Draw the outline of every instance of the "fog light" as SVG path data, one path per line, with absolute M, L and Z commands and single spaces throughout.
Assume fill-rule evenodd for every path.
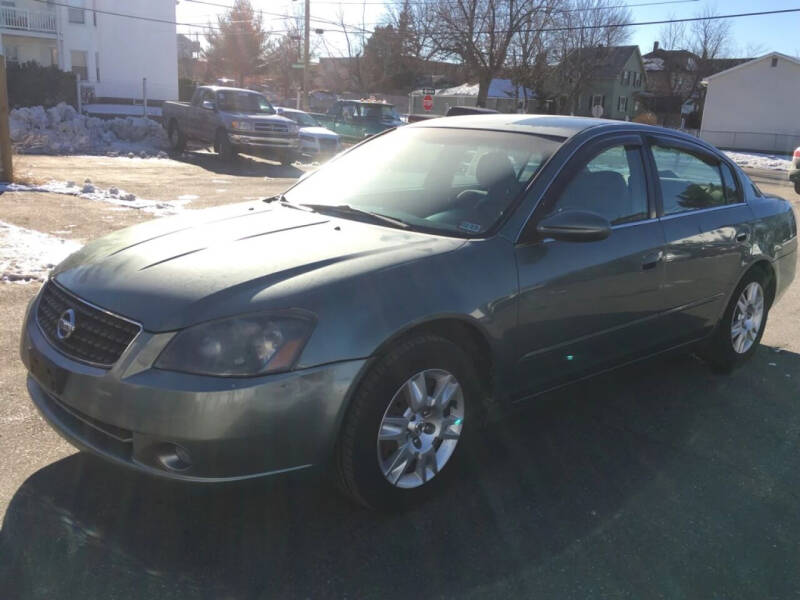
M 180 446 L 170 443 L 163 443 L 156 454 L 159 462 L 167 469 L 173 471 L 184 471 L 191 467 L 191 458 L 187 450 Z

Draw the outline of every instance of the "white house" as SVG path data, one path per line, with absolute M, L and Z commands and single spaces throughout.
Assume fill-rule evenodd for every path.
M 63 70 L 75 72 L 88 88 L 93 88 L 94 97 L 125 102 L 142 98 L 142 79 L 147 77 L 147 97 L 152 100 L 176 99 L 178 95 L 175 2 L 170 0 L 59 0 L 0 0 L 0 45 L 8 62 L 36 61 L 44 65 L 56 65 Z M 157 20 L 144 20 L 108 14 L 101 11 L 121 13 Z
M 777 52 L 774 52 L 710 76 L 703 82 L 707 87 L 700 134 L 701 138 L 721 148 L 751 150 L 769 152 L 791 153 L 795 147 L 800 146 L 800 120 L 797 115 L 797 100 L 800 96 L 800 60 Z

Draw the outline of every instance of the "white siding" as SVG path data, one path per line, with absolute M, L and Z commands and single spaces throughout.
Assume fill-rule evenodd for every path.
M 176 28 L 174 24 L 134 19 L 99 13 L 94 17 L 91 8 L 171 21 L 175 21 L 175 2 L 160 0 L 127 0 L 123 3 L 113 0 L 82 0 L 86 11 L 85 24 L 69 23 L 67 8 L 61 7 L 60 23 L 62 34 L 62 69 L 70 70 L 72 66 L 69 61 L 70 51 L 86 51 L 88 58 L 89 82 L 93 84 L 95 96 L 142 100 L 142 79 L 147 77 L 147 94 L 149 100 L 174 100 L 178 97 L 177 70 L 177 51 Z M 96 82 L 98 57 L 100 65 L 100 82 Z M 72 0 L 77 6 L 81 0 Z
M 777 66 L 771 66 L 773 56 L 769 55 L 709 79 L 701 126 L 701 138 L 723 148 L 778 152 L 790 152 L 800 144 L 800 121 L 797 117 L 797 100 L 800 96 L 800 64 L 777 55 Z

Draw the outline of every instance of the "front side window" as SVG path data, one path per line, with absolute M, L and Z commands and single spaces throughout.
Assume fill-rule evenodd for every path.
M 562 144 L 563 138 L 518 133 L 431 127 L 406 127 L 384 134 L 353 149 L 312 174 L 286 192 L 286 199 L 297 204 L 313 205 L 319 211 L 347 206 L 400 220 L 412 228 L 457 236 L 478 236 L 487 231 L 502 217 L 549 156 Z
M 649 215 L 646 183 L 641 151 L 638 146 L 617 145 L 606 149 L 597 154 L 573 174 L 570 181 L 559 195 L 554 206 L 554 212 L 569 210 L 591 211 L 605 217 L 612 225 L 616 225 L 646 219 Z
M 656 165 L 662 197 L 664 216 L 683 212 L 725 205 L 726 200 L 719 163 L 714 159 L 680 149 L 658 145 L 653 145 L 652 152 Z

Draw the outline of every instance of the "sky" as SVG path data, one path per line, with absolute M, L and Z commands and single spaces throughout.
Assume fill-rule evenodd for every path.
M 726 55 L 733 57 L 748 57 L 775 51 L 794 56 L 800 56 L 800 12 L 784 14 L 748 17 L 731 19 L 731 47 Z M 799 8 L 798 3 L 790 0 L 771 0 L 761 3 L 754 3 L 750 0 L 728 0 L 718 3 L 711 0 L 693 0 L 682 3 L 631 8 L 632 20 L 636 22 L 691 17 L 711 6 L 719 14 L 727 14 Z M 386 7 L 385 0 L 365 0 L 366 5 L 356 0 L 311 0 L 311 14 L 314 19 L 338 21 L 341 13 L 347 24 L 371 29 L 382 21 Z M 264 15 L 265 25 L 274 30 L 286 30 L 288 15 L 302 19 L 303 0 L 251 0 L 254 7 L 279 16 Z M 198 24 L 215 23 L 217 15 L 225 12 L 226 8 L 202 4 L 189 0 L 179 0 L 176 9 L 177 22 Z M 312 45 L 316 46 L 316 55 L 344 55 L 345 41 L 341 32 L 327 30 L 322 35 L 312 34 Z M 643 54 L 652 50 L 653 42 L 658 39 L 662 25 L 632 27 L 629 43 L 639 45 Z M 654 0 L 620 0 L 618 4 L 636 4 Z M 311 26 L 328 29 L 336 26 L 316 21 Z M 178 26 L 178 32 L 202 31 L 197 28 Z M 205 0 L 209 2 L 226 5 L 233 4 L 232 0 Z

